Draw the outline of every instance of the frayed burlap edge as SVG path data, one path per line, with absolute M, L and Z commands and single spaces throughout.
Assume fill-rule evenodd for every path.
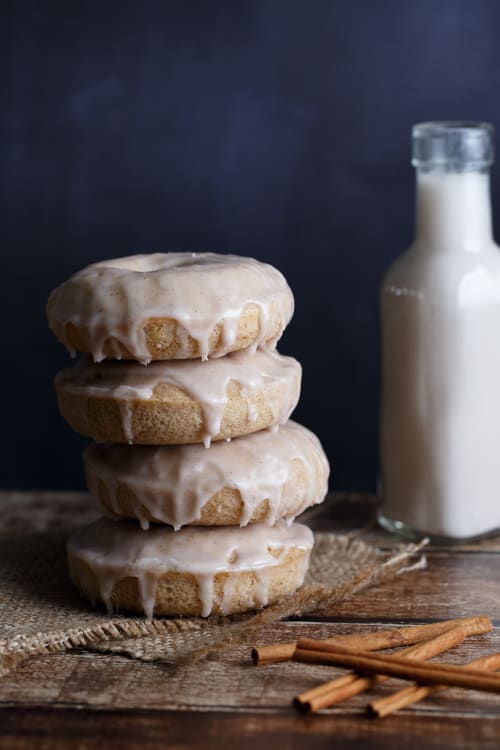
M 0 639 L 0 676 L 4 675 L 28 657 L 62 653 L 72 649 L 103 650 L 107 644 L 113 644 L 115 653 L 120 652 L 120 642 L 136 638 L 139 648 L 129 646 L 122 651 L 133 657 L 147 661 L 162 660 L 173 660 L 179 663 L 192 663 L 200 660 L 211 654 L 241 643 L 257 634 L 263 625 L 268 625 L 288 617 L 300 617 L 329 607 L 368 586 L 385 582 L 397 575 L 426 567 L 425 557 L 421 556 L 411 565 L 411 560 L 428 541 L 424 540 L 417 544 L 409 544 L 383 555 L 381 560 L 371 561 L 346 582 L 334 587 L 316 583 L 306 583 L 295 594 L 256 613 L 245 616 L 201 619 L 195 618 L 157 619 L 150 621 L 134 618 L 114 618 L 96 625 L 59 631 L 16 636 Z M 160 650 L 157 645 L 154 654 L 140 648 L 141 639 L 150 637 L 160 640 Z M 175 644 L 182 639 L 188 647 L 183 655 L 175 657 Z M 346 546 L 352 540 L 346 535 Z

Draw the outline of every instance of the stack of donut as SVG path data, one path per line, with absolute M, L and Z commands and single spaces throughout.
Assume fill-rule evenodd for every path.
M 301 367 L 295 359 L 279 354 L 274 347 L 293 314 L 293 295 L 280 271 L 250 258 L 208 253 L 170 253 L 133 256 L 97 263 L 83 269 L 53 291 L 46 306 L 50 328 L 71 353 L 84 353 L 76 365 L 55 377 L 60 412 L 74 430 L 97 441 L 86 449 L 84 459 L 88 487 L 106 516 L 73 534 L 68 543 L 69 568 L 75 585 L 93 601 L 103 601 L 109 609 L 144 612 L 147 616 L 232 614 L 261 607 L 295 591 L 303 582 L 313 541 L 311 530 L 293 520 L 306 508 L 323 500 L 327 489 L 328 463 L 316 435 L 289 419 L 300 395 Z

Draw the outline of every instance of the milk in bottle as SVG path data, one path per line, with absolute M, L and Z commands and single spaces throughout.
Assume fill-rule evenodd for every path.
M 480 536 L 500 528 L 500 252 L 492 237 L 488 170 L 493 161 L 492 126 L 483 123 L 431 122 L 413 127 L 413 163 L 417 171 L 416 237 L 412 246 L 387 271 L 381 287 L 382 370 L 381 427 L 381 473 L 383 498 L 379 513 L 380 524 L 392 530 L 423 534 L 449 541 Z

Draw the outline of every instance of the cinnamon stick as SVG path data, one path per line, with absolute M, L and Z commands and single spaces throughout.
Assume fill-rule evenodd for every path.
M 336 704 L 346 699 L 366 691 L 390 678 L 384 675 L 376 675 L 369 677 L 361 677 L 355 672 L 325 683 L 298 696 L 294 700 L 294 706 L 303 712 L 313 713 L 319 710 Z M 423 642 L 400 651 L 397 655 L 415 659 L 429 659 L 450 649 L 462 642 L 470 634 L 464 626 L 455 626 L 435 637 Z
M 471 629 L 471 633 L 488 632 L 492 629 L 491 620 L 486 616 L 475 616 L 477 617 L 462 618 L 429 624 L 382 630 L 373 632 L 336 636 L 328 639 L 324 642 L 359 650 L 374 651 L 401 646 L 411 645 L 441 634 L 455 625 L 461 625 Z M 296 646 L 296 641 L 283 643 L 273 644 L 252 649 L 251 655 L 256 666 L 285 661 L 292 659 Z
M 446 689 L 446 685 L 413 685 L 396 692 L 384 698 L 373 701 L 368 705 L 371 712 L 379 717 L 383 717 L 393 713 L 399 709 L 412 705 L 422 700 L 433 693 Z M 495 671 L 500 669 L 500 653 L 495 653 L 474 660 L 462 665 L 461 668 L 465 670 L 472 669 L 479 669 L 487 671 Z
M 372 674 L 383 674 L 428 684 L 434 684 L 461 687 L 489 692 L 500 693 L 500 675 L 486 675 L 480 670 L 465 670 L 457 665 L 442 663 L 428 663 L 394 655 L 383 655 L 364 651 L 356 652 L 346 648 L 311 639 L 301 639 L 298 643 L 294 656 L 294 660 L 311 663 L 330 664 L 351 668 L 357 671 Z

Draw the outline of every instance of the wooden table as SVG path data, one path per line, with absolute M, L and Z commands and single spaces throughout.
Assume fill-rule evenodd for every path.
M 0 748 L 11 750 L 115 748 L 122 750 L 168 748 L 306 748 L 367 749 L 500 748 L 500 696 L 451 689 L 384 720 L 370 718 L 365 711 L 367 696 L 358 696 L 322 713 L 307 717 L 297 714 L 289 702 L 296 693 L 342 672 L 329 667 L 288 663 L 256 668 L 251 664 L 247 648 L 237 647 L 224 656 L 193 668 L 140 662 L 118 655 L 77 652 L 30 659 L 0 682 Z M 457 648 L 449 660 L 463 661 L 500 648 L 500 537 L 474 544 L 427 550 L 428 569 L 407 574 L 389 583 L 362 592 L 323 615 L 277 625 L 286 641 L 299 634 L 320 637 L 341 633 L 426 622 L 482 613 L 489 614 L 495 623 L 494 633 L 474 638 Z M 343 531 L 361 527 L 373 518 L 374 497 L 338 496 L 315 521 L 315 527 Z M 370 541 L 382 547 L 393 547 L 399 540 L 375 528 L 367 534 Z M 395 686 L 378 687 L 379 696 Z

